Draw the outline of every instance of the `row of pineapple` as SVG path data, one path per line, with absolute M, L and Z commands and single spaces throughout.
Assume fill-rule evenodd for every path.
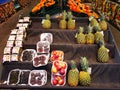
M 74 87 L 78 86 L 79 84 L 83 86 L 89 86 L 91 83 L 91 76 L 89 71 L 88 70 L 89 67 L 87 58 L 85 57 L 81 57 L 80 63 L 81 67 L 82 70 L 80 72 L 78 69 L 75 61 L 71 60 L 70 67 L 71 65 L 71 68 L 68 72 L 68 85 Z
M 89 44 L 94 44 L 94 43 L 98 44 L 100 42 L 98 41 L 103 41 L 104 39 L 104 30 L 107 30 L 107 23 L 103 20 L 100 22 L 98 22 L 98 20 L 92 17 L 89 18 L 90 21 L 89 26 L 87 28 L 87 32 L 88 33 L 84 34 L 85 31 L 84 28 L 80 26 L 79 29 L 79 30 L 75 37 L 78 44 L 86 44 L 84 43 Z M 96 32 L 95 33 L 95 34 L 92 33 Z
M 66 12 L 65 9 L 62 13 L 59 23 L 59 28 L 61 29 L 65 29 L 74 30 L 76 25 L 75 20 L 73 18 L 72 12 L 70 11 Z M 97 19 L 91 16 L 92 17 L 89 17 L 90 22 L 90 26 L 93 27 L 97 26 L 98 24 L 103 32 L 104 31 L 107 30 L 107 24 L 105 20 L 104 21 L 105 18 L 102 14 L 99 20 L 99 23 Z M 50 15 L 48 14 L 46 14 L 46 18 L 42 23 L 42 27 L 46 29 L 50 29 L 52 27 L 52 23 L 50 17 Z
M 75 29 L 75 20 L 73 20 L 73 16 L 71 11 L 67 12 L 64 10 L 62 13 L 62 15 L 59 22 L 59 28 L 62 29 L 68 29 L 72 30 Z M 46 18 L 42 24 L 42 27 L 46 29 L 50 29 L 52 27 L 51 23 L 52 23 L 50 19 L 50 15 L 48 14 L 46 14 Z M 67 19 L 68 19 L 68 20 L 67 21 Z

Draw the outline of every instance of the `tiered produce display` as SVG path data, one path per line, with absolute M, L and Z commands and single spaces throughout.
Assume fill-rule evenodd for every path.
M 16 89 L 14 88 L 25 89 L 32 89 L 36 88 L 43 89 L 96 89 L 111 89 L 112 85 L 116 86 L 115 89 L 120 87 L 120 82 L 119 78 L 120 74 L 120 66 L 119 68 L 120 59 L 119 61 L 120 56 L 113 38 L 112 34 L 108 25 L 102 26 L 102 24 L 107 24 L 107 22 L 100 18 L 94 18 L 93 16 L 87 17 L 76 17 L 69 11 L 64 10 L 60 16 L 61 17 L 53 17 L 48 14 L 43 17 L 24 17 L 18 20 L 18 22 L 16 25 L 16 29 L 11 30 L 11 34 L 4 50 L 3 61 L 2 65 L 3 67 L 0 88 L 9 88 Z M 17 40 L 18 32 L 21 36 Z M 16 47 L 16 44 L 16 42 L 21 41 Z M 109 84 L 109 88 L 105 86 Z M 70 26 L 69 28 L 69 24 L 71 24 Z

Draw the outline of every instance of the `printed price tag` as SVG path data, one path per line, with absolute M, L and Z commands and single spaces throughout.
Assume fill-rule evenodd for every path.
M 92 67 L 88 67 L 87 73 L 88 72 L 90 75 L 92 72 Z
M 42 19 L 42 22 L 41 23 L 43 24 L 45 20 L 46 19 Z

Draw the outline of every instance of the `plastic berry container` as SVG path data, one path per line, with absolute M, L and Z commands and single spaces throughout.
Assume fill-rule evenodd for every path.
M 37 52 L 38 54 L 45 53 L 49 53 L 50 49 L 50 43 L 47 41 L 39 41 L 37 44 Z
M 48 64 L 49 56 L 49 54 L 41 54 L 36 56 L 35 56 L 33 60 L 33 66 L 36 67 L 44 66 Z
M 66 76 L 54 75 L 53 73 L 51 76 L 51 84 L 54 86 L 64 86 L 66 83 Z
M 53 41 L 53 37 L 52 33 L 41 33 L 40 37 L 40 41 L 48 41 L 51 45 Z
M 67 67 L 68 67 L 66 62 L 55 60 L 57 61 L 54 61 L 52 65 L 51 72 L 52 74 L 59 75 L 63 76 L 66 75 L 67 71 Z
M 50 59 L 52 62 L 56 60 L 63 61 L 64 57 L 64 52 L 60 50 L 54 50 L 51 52 L 51 56 Z
M 14 69 L 10 71 L 8 76 L 7 85 L 15 85 L 19 83 L 20 77 L 20 69 Z
M 20 57 L 21 61 L 26 62 L 28 62 L 33 61 L 33 60 L 37 53 L 36 54 L 36 50 L 32 49 L 27 49 L 23 50 L 21 54 L 21 59 Z
M 31 86 L 42 86 L 46 84 L 47 82 L 47 71 L 45 70 L 32 70 L 29 75 L 28 85 L 29 84 Z

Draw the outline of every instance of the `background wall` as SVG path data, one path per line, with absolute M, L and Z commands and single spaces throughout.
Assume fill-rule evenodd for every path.
M 3 3 L 11 1 L 12 0 L 0 0 L 0 4 L 4 4 Z

